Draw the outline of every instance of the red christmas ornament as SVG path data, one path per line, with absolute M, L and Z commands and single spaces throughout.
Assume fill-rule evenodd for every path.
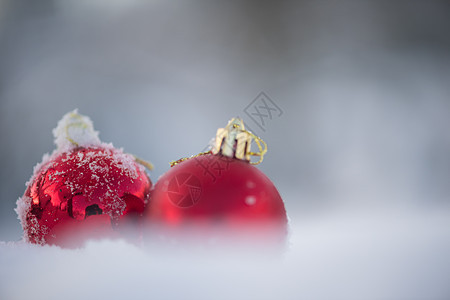
M 87 238 L 120 237 L 129 228 L 135 231 L 139 216 L 143 213 L 152 183 L 146 174 L 143 166 L 137 163 L 133 156 L 115 148 L 110 144 L 101 143 L 97 137 L 98 133 L 93 130 L 92 123 L 88 118 L 78 115 L 76 111 L 66 115 L 60 122 L 54 132 L 58 149 L 49 157 L 44 157 L 44 162 L 37 167 L 23 197 L 18 200 L 18 211 L 24 231 L 24 237 L 26 241 L 39 244 L 53 244 L 69 247 L 80 246 Z
M 187 159 L 182 159 L 172 163 L 172 168 L 159 179 L 152 192 L 150 203 L 147 208 L 146 217 L 151 232 L 150 239 L 155 238 L 155 234 L 170 239 L 174 237 L 181 238 L 185 236 L 197 238 L 224 238 L 252 240 L 276 242 L 284 241 L 287 233 L 287 217 L 284 204 L 276 188 L 267 176 L 250 163 L 250 155 L 260 155 L 260 163 L 266 150 L 265 143 L 254 135 L 244 129 L 244 125 L 240 119 L 232 119 L 225 129 L 219 129 L 216 138 L 216 143 L 212 150 Z M 260 149 L 258 153 L 250 152 L 251 141 L 255 141 Z

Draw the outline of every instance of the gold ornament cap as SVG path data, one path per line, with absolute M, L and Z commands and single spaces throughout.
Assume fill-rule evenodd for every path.
M 217 131 L 215 140 L 211 150 L 213 154 L 220 154 L 231 158 L 235 158 L 248 161 L 252 164 L 258 164 L 262 162 L 263 158 L 267 151 L 267 145 L 263 140 L 246 129 L 243 120 L 237 117 L 230 120 L 225 128 L 219 128 Z M 258 148 L 259 152 L 252 152 L 251 150 L 252 142 L 255 142 Z M 252 156 L 256 156 L 260 159 L 255 162 L 250 161 Z

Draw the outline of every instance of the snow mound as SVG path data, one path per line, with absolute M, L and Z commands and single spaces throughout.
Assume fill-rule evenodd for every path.
M 448 281 L 450 266 L 448 255 L 450 248 L 450 212 L 446 210 L 420 210 L 406 212 L 402 209 L 390 211 L 347 211 L 311 214 L 293 214 L 291 247 L 286 252 L 274 257 L 264 255 L 267 249 L 261 248 L 251 252 L 242 252 L 232 245 L 220 252 L 207 247 L 196 250 L 182 246 L 145 248 L 119 240 L 90 241 L 84 248 L 73 250 L 50 246 L 40 246 L 23 243 L 0 242 L 0 299 L 66 300 L 77 299 L 216 299 L 220 300 L 277 299 L 289 300 L 308 299 L 320 300 L 337 299 L 363 300 L 432 299 L 449 299 Z

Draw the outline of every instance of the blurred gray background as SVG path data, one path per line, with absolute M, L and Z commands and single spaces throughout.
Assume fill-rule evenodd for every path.
M 231 117 L 240 116 L 269 144 L 269 152 L 259 167 L 274 181 L 281 193 L 291 216 L 337 210 L 428 209 L 450 210 L 450 43 L 450 1 L 220 1 L 60 0 L 31 1 L 17 0 L 0 0 L 0 241 L 19 240 L 21 229 L 14 210 L 16 199 L 22 195 L 35 164 L 41 161 L 42 155 L 55 149 L 51 131 L 63 114 L 75 108 L 92 118 L 102 140 L 153 162 L 156 167 L 150 175 L 153 182 L 168 169 L 170 161 L 198 153 L 206 146 L 218 127 L 223 127 Z M 266 119 L 262 129 L 244 111 L 263 90 L 283 112 Z

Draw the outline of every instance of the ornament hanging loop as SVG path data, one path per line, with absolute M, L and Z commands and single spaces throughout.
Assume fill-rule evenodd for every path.
M 84 121 L 82 116 L 75 112 L 74 112 L 70 114 L 70 118 L 76 121 L 70 122 L 65 126 L 65 131 L 66 139 L 72 144 L 76 147 L 80 145 L 70 136 L 69 129 L 73 127 L 85 130 L 89 128 L 89 124 Z
M 267 146 L 266 142 L 259 137 L 253 134 L 252 132 L 245 130 L 245 132 L 251 136 L 255 142 L 257 146 L 259 151 L 257 152 L 249 152 L 247 153 L 251 156 L 258 156 L 259 158 L 259 160 L 255 162 L 251 162 L 250 160 L 250 164 L 255 165 L 260 164 L 263 160 L 264 155 L 267 153 Z
M 190 157 L 187 157 L 181 158 L 175 161 L 171 161 L 170 164 L 171 167 L 173 167 L 178 164 L 182 162 L 191 158 L 193 158 L 204 155 L 210 154 L 213 152 L 209 151 L 204 151 L 206 152 L 202 152 L 198 154 L 194 155 Z

